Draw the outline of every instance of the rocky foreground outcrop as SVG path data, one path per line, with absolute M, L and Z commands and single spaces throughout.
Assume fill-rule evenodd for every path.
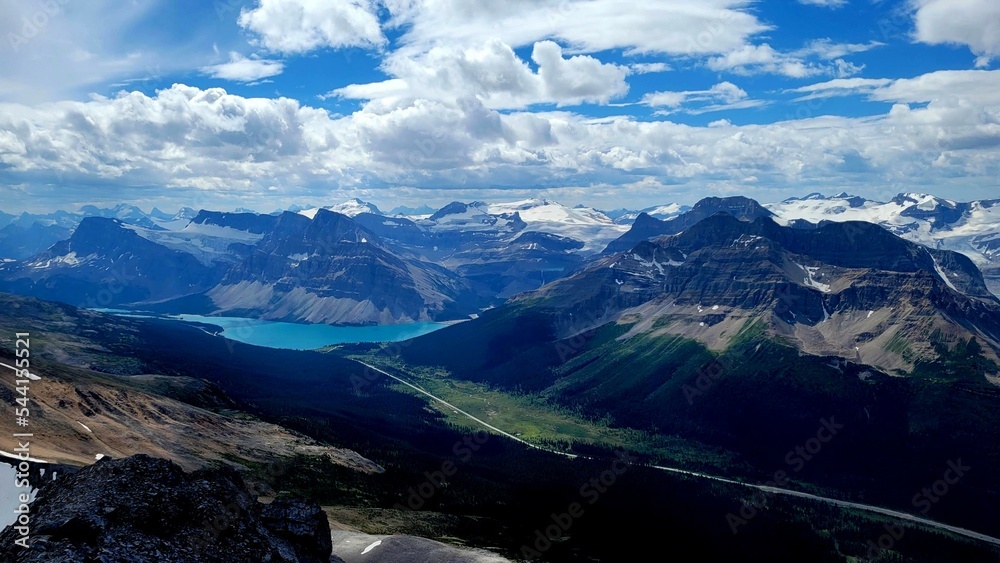
M 7 562 L 187 562 L 317 562 L 340 561 L 331 557 L 331 534 L 327 517 L 317 504 L 301 500 L 279 499 L 266 506 L 250 495 L 241 477 L 233 469 L 209 470 L 186 473 L 175 463 L 141 454 L 124 459 L 102 460 L 78 472 L 44 485 L 31 507 L 30 546 L 27 550 L 14 543 L 21 536 L 10 526 L 0 534 L 0 560 Z

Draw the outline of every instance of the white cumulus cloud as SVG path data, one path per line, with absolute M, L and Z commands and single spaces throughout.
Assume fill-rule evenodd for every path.
M 379 47 L 386 43 L 377 13 L 377 3 L 370 0 L 260 0 L 254 8 L 241 10 L 237 24 L 257 35 L 262 46 L 272 51 L 284 53 L 304 53 L 321 48 L 364 47 Z
M 977 57 L 976 65 L 980 67 L 988 66 L 992 60 L 1000 55 L 1000 3 L 995 0 L 910 0 L 914 8 L 915 36 L 918 41 L 930 44 L 955 44 L 968 46 Z
M 490 108 L 522 108 L 533 104 L 546 103 L 561 105 L 577 105 L 583 103 L 604 103 L 628 92 L 628 67 L 603 62 L 589 55 L 564 56 L 562 48 L 552 41 L 541 41 L 534 45 L 531 57 L 538 69 L 536 73 L 511 47 L 495 39 L 473 48 L 436 47 L 426 54 L 415 58 L 395 58 L 384 68 L 396 78 L 377 83 L 349 85 L 328 94 L 355 99 L 393 101 L 422 98 L 432 100 L 453 100 L 474 95 Z
M 629 3 L 626 7 L 616 0 L 383 0 L 392 16 L 390 24 L 403 30 L 402 51 L 405 56 L 427 51 L 439 44 L 467 45 L 481 43 L 484 37 L 496 38 L 511 46 L 519 47 L 550 39 L 573 46 L 575 51 L 591 53 L 612 49 L 620 49 L 640 53 L 698 54 L 725 52 L 746 43 L 749 38 L 768 29 L 749 9 L 752 3 L 748 0 L 679 0 Z

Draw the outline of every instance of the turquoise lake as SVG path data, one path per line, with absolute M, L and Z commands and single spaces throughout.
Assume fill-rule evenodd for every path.
M 234 317 L 212 317 L 196 315 L 146 315 L 130 311 L 111 309 L 97 309 L 97 311 L 130 317 L 145 318 L 160 318 L 214 325 L 222 329 L 221 335 L 232 340 L 265 347 L 298 350 L 309 350 L 337 344 L 403 341 L 436 331 L 449 325 L 442 323 L 425 322 L 391 325 L 354 327 L 291 323 Z

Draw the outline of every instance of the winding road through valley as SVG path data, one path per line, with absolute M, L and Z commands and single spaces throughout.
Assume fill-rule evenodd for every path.
M 1000 539 L 968 529 L 950 525 L 902 512 L 866 504 L 836 499 L 784 488 L 756 484 L 670 467 L 653 465 L 648 467 L 661 471 L 745 487 L 772 494 L 795 497 L 841 507 L 865 511 L 923 525 L 985 542 L 1000 547 Z M 488 429 L 533 448 L 569 458 L 575 458 L 580 456 L 552 450 L 535 445 L 502 430 L 413 384 L 382 369 L 364 362 L 357 362 L 400 383 L 468 418 Z

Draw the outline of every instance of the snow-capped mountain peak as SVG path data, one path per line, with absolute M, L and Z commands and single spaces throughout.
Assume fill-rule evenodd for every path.
M 939 206 L 943 206 L 952 209 L 956 207 L 956 202 L 940 198 L 929 194 L 913 193 L 901 193 L 892 199 L 892 203 L 896 203 L 900 205 L 914 205 L 919 209 L 927 211 L 935 209 Z
M 615 239 L 627 230 L 626 226 L 616 224 L 612 219 L 602 212 L 592 208 L 579 206 L 572 208 L 550 200 L 533 198 L 514 202 L 490 204 L 487 209 L 489 214 L 496 215 L 517 214 L 526 225 L 524 231 L 545 233 L 584 242 L 584 251 L 598 252 L 611 240 Z
M 375 205 L 356 198 L 350 200 L 322 208 L 323 209 L 351 217 L 355 217 L 362 214 L 368 213 L 378 215 L 384 215 Z M 320 208 L 314 207 L 312 208 L 297 210 L 298 213 L 307 217 L 313 219 Z
M 189 220 L 194 219 L 198 215 L 199 211 L 194 209 L 190 207 L 183 207 L 174 215 L 173 220 L 180 220 L 184 219 Z
M 667 220 L 672 219 L 686 212 L 692 210 L 690 206 L 674 203 L 650 207 L 638 211 L 623 209 L 604 213 L 613 219 L 616 224 L 630 226 L 640 214 L 645 214 L 659 220 Z
M 586 207 L 577 207 L 571 208 L 558 203 L 543 199 L 529 199 L 515 202 L 490 204 L 487 209 L 490 214 L 519 213 L 522 219 L 529 224 L 543 222 L 553 222 L 567 224 L 613 224 L 612 220 L 603 213 L 594 209 Z
M 806 201 L 811 200 L 827 200 L 828 198 L 821 193 L 817 192 L 814 192 L 801 197 L 791 197 L 784 200 L 784 202 Z M 850 197 L 845 192 L 841 193 L 829 199 L 834 199 Z

